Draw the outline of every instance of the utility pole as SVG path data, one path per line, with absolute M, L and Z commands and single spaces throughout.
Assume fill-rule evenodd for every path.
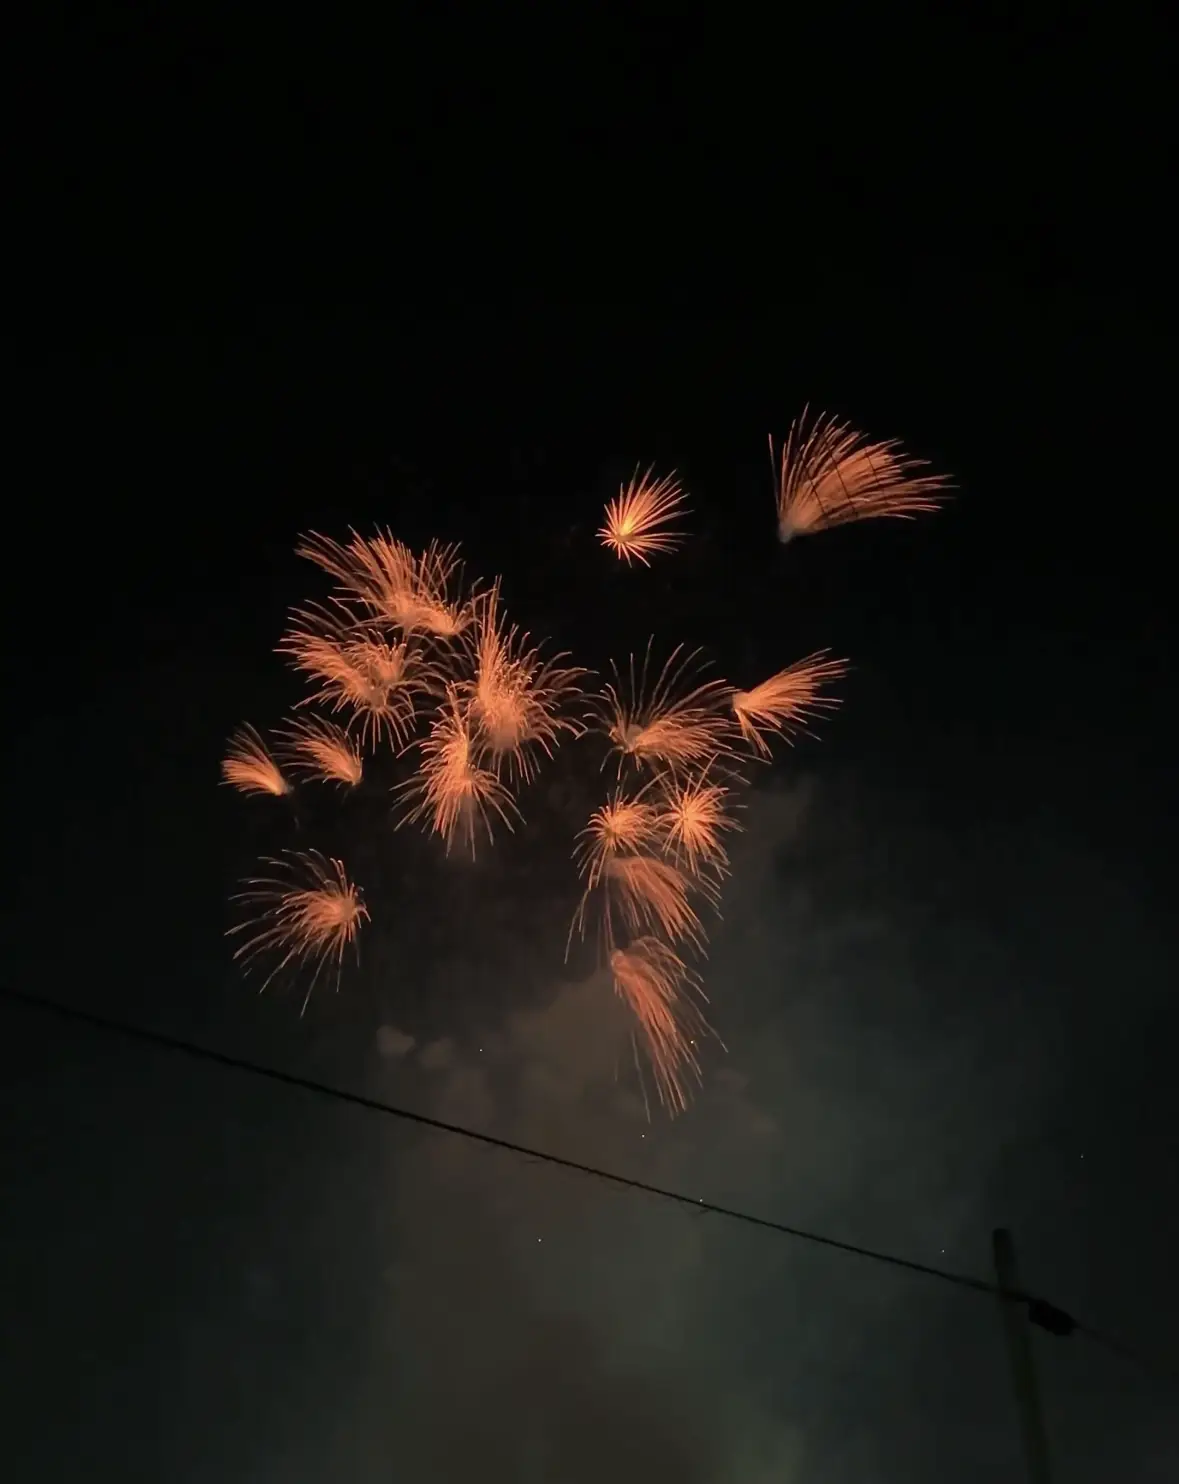
M 1010 1232 L 1001 1228 L 993 1231 L 993 1251 L 996 1276 L 1001 1293 L 999 1300 L 1004 1328 L 1029 1484 L 1052 1484 L 1048 1446 L 1032 1352 L 1027 1300 L 1013 1297 L 1021 1292 L 1013 1240 Z

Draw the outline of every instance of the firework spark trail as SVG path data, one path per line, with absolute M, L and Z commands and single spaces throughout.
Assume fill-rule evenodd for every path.
M 636 470 L 629 483 L 605 509 L 605 525 L 597 532 L 600 542 L 629 564 L 634 559 L 649 567 L 652 555 L 672 552 L 681 544 L 682 536 L 668 527 L 683 511 L 685 496 L 674 472 L 663 479 L 653 480 L 650 467 L 641 478 Z
M 513 817 L 520 817 L 511 794 L 494 771 L 481 766 L 469 713 L 457 688 L 451 686 L 427 736 L 421 743 L 421 761 L 417 774 L 400 788 L 409 808 L 399 823 L 429 820 L 431 829 L 445 841 L 447 854 L 461 833 L 475 859 L 478 835 L 493 839 L 493 816 L 497 816 L 511 831 Z
M 303 1012 L 323 972 L 333 975 L 337 991 L 345 950 L 357 944 L 361 923 L 370 917 L 357 887 L 349 881 L 342 862 L 315 852 L 287 852 L 282 857 L 263 860 L 277 874 L 248 879 L 234 899 L 250 910 L 251 916 L 228 931 L 245 935 L 233 955 L 248 969 L 256 959 L 273 957 L 277 959 L 260 988 L 260 994 L 287 967 L 311 968 L 312 975 L 303 1003 Z
M 312 606 L 295 612 L 293 625 L 278 647 L 298 670 L 319 684 L 301 704 L 325 704 L 334 712 L 351 711 L 363 745 L 374 746 L 387 739 L 394 748 L 402 746 L 413 727 L 418 699 L 435 691 L 439 683 L 437 668 L 411 640 L 391 643 L 378 634 L 349 623 L 339 610 Z
M 322 717 L 310 716 L 294 720 L 279 733 L 283 739 L 289 768 L 303 776 L 327 782 L 338 782 L 351 787 L 360 783 L 363 773 L 363 762 L 357 746 L 345 729 Z
M 711 887 L 702 880 L 694 880 L 672 863 L 654 856 L 617 854 L 609 857 L 603 872 L 607 940 L 611 945 L 615 942 L 614 923 L 616 916 L 630 935 L 643 935 L 658 932 L 673 942 L 686 941 L 701 950 L 705 941 L 702 923 L 689 897 L 693 886 L 712 897 Z
M 727 810 L 731 789 L 712 780 L 706 770 L 698 775 L 682 782 L 672 779 L 666 781 L 656 821 L 664 841 L 664 847 L 677 867 L 701 882 L 727 875 L 729 860 L 721 837 L 738 826 Z
M 820 416 L 808 427 L 806 409 L 790 429 L 779 459 L 775 462 L 772 435 L 770 439 L 771 462 L 775 468 L 779 530 L 781 542 L 860 519 L 883 517 L 906 518 L 937 510 L 944 501 L 949 482 L 945 476 L 918 474 L 928 463 L 905 454 L 896 440 L 872 442 L 831 416 Z
M 247 795 L 263 794 L 278 797 L 291 793 L 291 785 L 284 776 L 259 733 L 251 726 L 242 726 L 230 739 L 222 766 L 223 781 Z
M 599 699 L 601 724 L 618 757 L 619 771 L 628 758 L 647 769 L 681 771 L 701 767 L 713 759 L 732 753 L 732 724 L 725 711 L 730 689 L 721 679 L 691 685 L 694 669 L 699 670 L 700 651 L 686 652 L 681 644 L 673 650 L 653 684 L 649 683 L 651 644 L 649 640 L 641 669 L 636 672 L 633 654 L 625 677 L 613 665 L 614 682 L 605 685 Z
M 563 735 L 579 736 L 585 731 L 582 723 L 562 713 L 561 708 L 584 693 L 581 683 L 585 670 L 559 665 L 565 654 L 543 660 L 538 646 L 529 645 L 529 635 L 507 624 L 500 611 L 499 582 L 472 604 L 475 615 L 471 648 L 473 676 L 462 683 L 459 690 L 468 703 L 483 747 L 495 771 L 529 782 L 538 770 L 538 752 L 551 759 Z
M 302 538 L 295 551 L 335 578 L 346 597 L 364 604 L 371 616 L 398 628 L 405 634 L 426 633 L 444 641 L 456 638 L 466 627 L 470 619 L 469 606 L 459 598 L 461 563 L 458 546 L 434 542 L 419 556 L 385 530 L 368 539 L 352 531 L 347 546 L 313 532 Z
M 743 738 L 766 760 L 772 755 L 766 734 L 778 734 L 789 740 L 796 732 L 805 730 L 807 722 L 833 710 L 840 704 L 838 698 L 821 694 L 822 686 L 847 674 L 848 662 L 842 659 L 828 659 L 829 650 L 821 650 L 794 663 L 750 690 L 733 692 L 729 702 Z
M 661 1102 L 673 1116 L 687 1108 L 691 1083 L 700 1084 L 701 1070 L 695 1046 L 711 1032 L 703 1014 L 691 996 L 700 993 L 698 982 L 675 952 L 656 938 L 644 937 L 611 953 L 609 962 L 615 990 L 635 1015 Z

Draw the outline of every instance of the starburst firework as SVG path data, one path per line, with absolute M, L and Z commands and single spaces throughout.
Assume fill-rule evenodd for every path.
M 730 689 L 720 680 L 691 683 L 700 668 L 700 651 L 686 652 L 682 645 L 675 648 L 652 685 L 649 680 L 651 645 L 649 641 L 641 668 L 636 672 L 633 654 L 625 676 L 613 665 L 614 681 L 604 687 L 600 699 L 602 725 L 619 760 L 619 770 L 627 759 L 652 770 L 667 769 L 676 772 L 701 767 L 711 759 L 732 753 L 732 726 L 723 708 Z
M 822 650 L 796 662 L 750 690 L 734 692 L 731 697 L 732 710 L 743 737 L 765 758 L 771 756 L 766 734 L 778 734 L 790 739 L 797 730 L 804 730 L 807 722 L 839 706 L 838 698 L 821 694 L 822 686 L 847 674 L 847 660 L 827 658 L 829 651 Z
M 363 775 L 363 760 L 355 743 L 344 728 L 322 717 L 310 716 L 293 720 L 282 732 L 288 763 L 292 770 L 304 776 L 326 782 L 338 782 L 351 787 L 359 783 Z
M 222 766 L 223 781 L 247 795 L 263 794 L 278 797 L 290 794 L 291 787 L 257 730 L 250 726 L 242 726 L 230 739 Z
M 673 552 L 681 542 L 683 536 L 668 527 L 682 513 L 685 496 L 674 472 L 661 480 L 652 479 L 652 468 L 640 477 L 637 468 L 629 483 L 606 507 L 604 524 L 597 534 L 602 544 L 628 563 L 635 560 L 649 566 L 652 555 Z
M 478 746 L 468 708 L 456 687 L 451 685 L 425 740 L 421 744 L 421 761 L 416 775 L 400 788 L 408 807 L 402 822 L 429 821 L 430 828 L 444 840 L 448 855 L 455 839 L 462 835 L 474 859 L 479 835 L 492 839 L 495 816 L 511 830 L 513 817 L 519 815 L 511 795 L 494 770 L 481 766 Z
M 706 771 L 684 781 L 670 780 L 665 785 L 657 816 L 657 825 L 663 836 L 666 849 L 679 868 L 702 881 L 727 874 L 728 856 L 723 843 L 723 836 L 738 826 L 727 810 L 731 789 L 711 779 Z
M 633 1012 L 653 1074 L 659 1099 L 672 1115 L 687 1109 L 691 1084 L 699 1084 L 702 1075 L 696 1047 L 711 1031 L 693 996 L 700 993 L 698 982 L 675 952 L 656 938 L 644 937 L 611 953 L 609 963 L 615 990 Z
M 929 465 L 904 453 L 898 441 L 871 442 L 832 416 L 819 416 L 809 425 L 806 409 L 791 428 L 776 463 L 772 435 L 769 447 L 776 480 L 779 533 L 781 542 L 860 519 L 883 517 L 906 518 L 938 509 L 946 497 L 948 480 L 942 475 L 918 473 Z
M 234 899 L 248 909 L 248 918 L 228 931 L 245 935 L 234 955 L 248 970 L 256 960 L 276 959 L 261 987 L 260 993 L 285 969 L 310 970 L 311 977 L 303 1002 L 304 1010 L 317 983 L 326 971 L 338 988 L 345 950 L 357 945 L 360 926 L 369 916 L 358 888 L 348 879 L 342 862 L 315 852 L 285 852 L 282 857 L 263 861 L 275 874 L 248 879 Z
M 367 539 L 352 531 L 347 546 L 314 532 L 302 537 L 296 551 L 335 578 L 346 600 L 358 602 L 366 608 L 370 616 L 400 629 L 405 634 L 426 633 L 444 641 L 458 637 L 469 621 L 469 609 L 459 596 L 461 568 L 458 546 L 434 542 L 419 555 L 384 530 Z

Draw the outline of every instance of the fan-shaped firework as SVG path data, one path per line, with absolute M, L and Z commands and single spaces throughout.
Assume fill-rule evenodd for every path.
M 702 923 L 690 900 L 690 887 L 703 885 L 693 881 L 673 863 L 654 856 L 618 854 L 608 858 L 603 871 L 607 941 L 613 943 L 616 939 L 614 924 L 619 920 L 630 936 L 659 932 L 672 942 L 687 941 L 699 949 L 705 943 Z
M 847 660 L 827 658 L 829 651 L 822 650 L 796 662 L 750 690 L 734 692 L 731 697 L 731 707 L 742 735 L 763 757 L 770 758 L 770 749 L 766 736 L 775 733 L 789 738 L 798 730 L 804 730 L 807 722 L 837 707 L 838 698 L 820 694 L 822 687 L 830 681 L 841 678 L 847 673 Z
M 482 750 L 494 769 L 528 781 L 536 774 L 538 752 L 551 758 L 562 734 L 581 735 L 585 727 L 561 710 L 582 693 L 581 680 L 585 670 L 560 666 L 563 655 L 544 661 L 538 647 L 530 647 L 528 635 L 507 624 L 500 611 L 498 583 L 474 603 L 475 619 L 472 631 L 473 676 L 459 687 L 478 732 Z
M 296 611 L 293 626 L 278 647 L 289 656 L 293 666 L 319 683 L 303 704 L 325 703 L 334 712 L 347 711 L 364 744 L 373 746 L 386 739 L 395 747 L 403 744 L 412 726 L 417 700 L 438 687 L 438 670 L 412 638 L 391 643 L 374 630 L 348 624 L 343 609 L 312 607 Z
M 281 858 L 267 858 L 262 864 L 271 867 L 275 874 L 249 879 L 234 899 L 250 910 L 247 920 L 228 930 L 244 936 L 234 955 L 248 968 L 257 960 L 275 960 L 259 992 L 286 969 L 309 970 L 311 977 L 303 1002 L 304 1010 L 317 983 L 325 972 L 338 984 L 345 950 L 356 945 L 361 924 L 369 915 L 358 888 L 349 881 L 341 861 L 312 852 L 285 852 Z
M 310 716 L 294 720 L 281 732 L 289 768 L 303 776 L 327 782 L 338 782 L 351 787 L 359 783 L 363 775 L 363 761 L 355 742 L 343 728 L 322 717 Z
M 347 546 L 313 532 L 302 538 L 296 553 L 312 561 L 336 579 L 346 599 L 362 603 L 372 617 L 395 626 L 406 634 L 425 632 L 441 639 L 453 639 L 465 628 L 470 616 L 458 593 L 461 564 L 457 547 L 434 542 L 419 556 L 386 531 L 367 539 L 352 531 Z
M 936 510 L 945 498 L 948 480 L 942 475 L 919 473 L 928 463 L 904 454 L 898 441 L 871 442 L 832 416 L 820 416 L 809 426 L 806 410 L 791 427 L 775 468 L 779 530 L 781 541 L 857 520 L 880 517 L 905 518 Z M 774 464 L 773 437 L 769 447 Z
M 223 780 L 246 795 L 259 794 L 281 797 L 291 792 L 291 786 L 284 776 L 259 733 L 252 726 L 243 726 L 230 738 L 226 756 L 222 763 Z
M 700 993 L 697 981 L 674 951 L 653 937 L 645 937 L 612 952 L 609 961 L 616 993 L 624 1000 L 635 1015 L 661 1102 L 673 1115 L 687 1108 L 691 1082 L 699 1085 L 701 1074 L 696 1045 L 711 1031 L 692 995 Z
M 666 769 L 676 772 L 697 768 L 732 751 L 732 726 L 724 711 L 729 689 L 720 679 L 693 684 L 700 667 L 700 651 L 687 652 L 677 645 L 653 682 L 650 678 L 651 641 L 638 672 L 632 654 L 625 676 L 613 665 L 614 682 L 606 684 L 599 700 L 603 727 L 619 760 L 619 770 L 627 758 L 651 770 Z
M 711 779 L 706 771 L 694 777 L 683 781 L 671 780 L 665 786 L 657 817 L 657 823 L 665 842 L 665 848 L 677 865 L 691 876 L 703 879 L 727 874 L 728 858 L 722 837 L 737 826 L 727 810 L 732 789 Z
M 597 532 L 601 542 L 629 564 L 634 559 L 648 566 L 653 555 L 671 552 L 681 543 L 682 536 L 669 527 L 682 512 L 685 496 L 674 472 L 665 478 L 654 480 L 650 469 L 640 477 L 637 470 L 629 483 L 606 508 L 604 526 Z
M 421 744 L 421 761 L 417 774 L 400 789 L 409 806 L 403 820 L 413 822 L 428 820 L 431 829 L 445 841 L 447 854 L 460 834 L 475 858 L 478 835 L 492 839 L 495 816 L 511 830 L 513 816 L 520 817 L 510 793 L 495 772 L 481 765 L 469 711 L 455 686 L 451 686 L 426 739 Z

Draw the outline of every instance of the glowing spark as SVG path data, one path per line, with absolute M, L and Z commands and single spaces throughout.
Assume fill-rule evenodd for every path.
M 820 695 L 821 687 L 830 681 L 843 677 L 847 672 L 847 660 L 826 658 L 830 651 L 822 650 L 796 662 L 749 691 L 734 692 L 731 698 L 732 710 L 744 738 L 766 758 L 771 755 L 766 733 L 775 733 L 789 739 L 795 730 L 804 730 L 806 722 L 838 707 L 838 698 Z
M 584 670 L 559 666 L 563 655 L 543 661 L 538 648 L 529 646 L 529 635 L 510 625 L 500 615 L 498 583 L 475 604 L 474 677 L 459 688 L 469 704 L 482 746 L 495 769 L 528 781 L 536 775 L 538 751 L 551 759 L 562 734 L 580 735 L 584 730 L 582 725 L 559 710 L 568 701 L 583 694 L 580 682 Z
M 461 572 L 458 546 L 434 542 L 419 556 L 385 530 L 368 539 L 353 531 L 346 546 L 314 532 L 302 538 L 295 551 L 334 577 L 348 600 L 361 602 L 373 617 L 398 627 L 407 635 L 422 632 L 447 640 L 458 636 L 469 622 L 468 607 L 458 596 Z
M 780 541 L 862 519 L 879 517 L 906 518 L 939 509 L 949 483 L 945 476 L 918 474 L 928 463 L 906 455 L 897 441 L 871 442 L 831 416 L 820 416 L 808 427 L 806 410 L 791 427 L 779 459 L 775 465 L 772 435 L 770 439 L 771 463 L 775 466 Z
M 314 852 L 286 852 L 282 858 L 264 860 L 277 874 L 249 879 L 235 899 L 252 911 L 248 918 L 228 931 L 245 935 L 234 955 L 248 971 L 255 959 L 277 959 L 259 990 L 264 991 L 277 975 L 289 967 L 312 969 L 312 976 L 302 1005 L 304 1010 L 321 975 L 326 971 L 338 990 L 344 954 L 348 946 L 356 946 L 361 923 L 370 917 L 357 887 L 349 881 L 341 861 Z
M 702 766 L 717 756 L 731 754 L 731 724 L 722 709 L 730 691 L 722 680 L 705 682 L 690 688 L 691 671 L 698 661 L 699 651 L 685 654 L 681 645 L 671 653 L 653 686 L 648 684 L 651 640 L 638 675 L 632 654 L 626 680 L 613 665 L 615 683 L 605 685 L 601 696 L 603 726 L 619 758 L 619 768 L 627 757 L 649 768 L 666 767 L 674 772 Z
M 683 538 L 667 527 L 681 513 L 685 496 L 674 473 L 661 480 L 653 481 L 651 468 L 640 478 L 637 469 L 631 481 L 606 508 L 604 525 L 597 533 L 601 542 L 628 563 L 635 559 L 649 566 L 652 555 L 674 551 Z
M 586 828 L 580 832 L 574 856 L 580 872 L 590 891 L 600 882 L 609 861 L 618 854 L 640 854 L 657 841 L 658 833 L 658 812 L 654 805 L 644 799 L 645 788 L 636 796 L 624 797 L 620 789 L 616 789 L 610 799 L 593 813 Z
M 495 772 L 481 765 L 468 711 L 455 687 L 449 687 L 446 699 L 421 746 L 422 758 L 418 773 L 401 790 L 411 805 L 402 822 L 429 819 L 432 831 L 444 839 L 448 855 L 456 837 L 462 834 L 474 859 L 478 834 L 484 834 L 491 842 L 495 815 L 511 830 L 513 815 L 519 817 L 513 799 Z
M 350 787 L 360 783 L 363 772 L 363 762 L 355 743 L 344 729 L 323 718 L 313 716 L 293 721 L 283 732 L 291 769 L 311 778 L 342 783 Z
M 679 868 L 667 861 L 648 855 L 611 855 L 602 871 L 605 885 L 608 941 L 613 942 L 613 919 L 615 910 L 629 933 L 642 934 L 659 931 L 672 941 L 687 940 L 697 947 L 703 946 L 704 936 L 700 920 L 689 899 L 689 879 Z
M 722 841 L 723 834 L 736 827 L 736 821 L 727 813 L 728 787 L 709 780 L 706 773 L 684 782 L 671 781 L 666 787 L 658 821 L 672 859 L 691 876 L 704 879 L 705 873 L 723 875 L 727 871 L 728 857 Z
M 436 670 L 410 640 L 390 643 L 378 634 L 347 623 L 337 611 L 313 607 L 295 612 L 293 627 L 280 643 L 279 650 L 289 656 L 294 667 L 319 683 L 305 703 L 324 703 L 334 712 L 352 711 L 363 745 L 376 745 L 385 737 L 395 746 L 402 745 L 412 726 L 417 698 L 432 691 L 437 683 Z
M 691 995 L 700 991 L 696 980 L 675 952 L 654 938 L 645 937 L 611 953 L 609 962 L 616 992 L 635 1014 L 661 1102 L 673 1116 L 687 1108 L 691 1083 L 700 1084 L 701 1072 L 695 1047 L 711 1030 Z
M 291 787 L 272 757 L 259 733 L 253 727 L 244 726 L 235 733 L 228 744 L 227 754 L 222 763 L 223 780 L 245 794 L 263 794 L 280 797 L 290 793 Z

